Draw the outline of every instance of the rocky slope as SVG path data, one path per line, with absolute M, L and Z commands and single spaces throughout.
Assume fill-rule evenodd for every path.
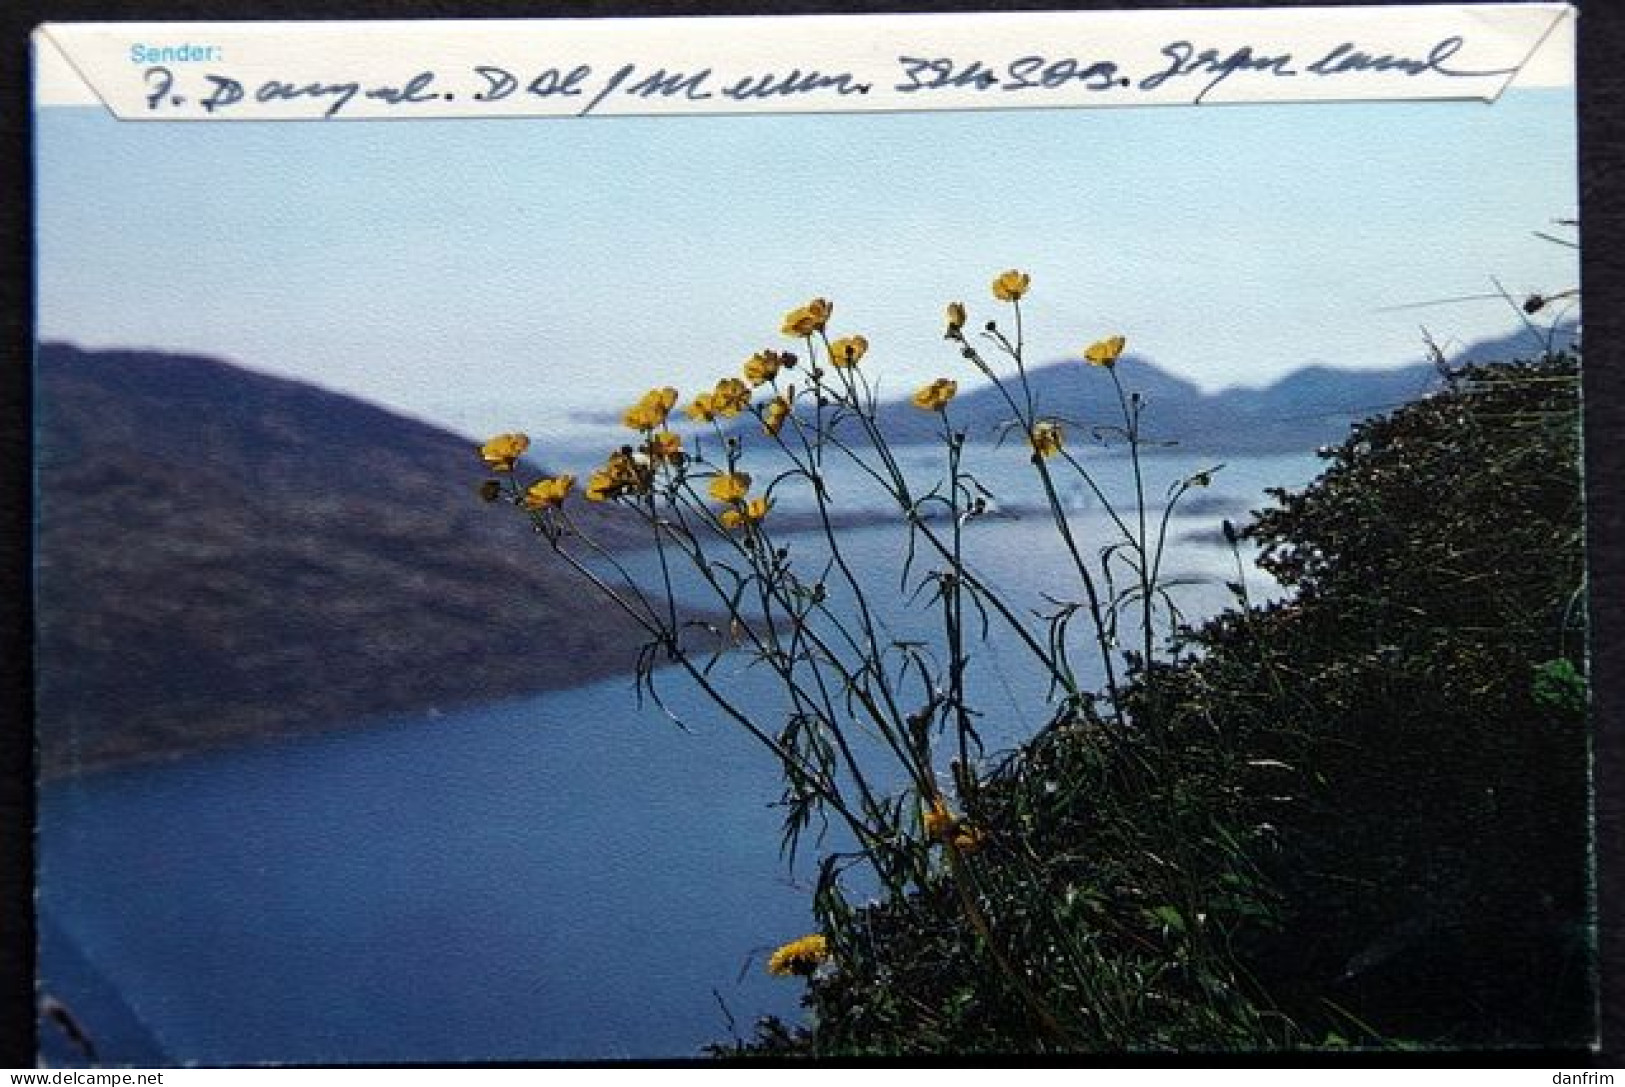
M 183 752 L 243 738 L 344 726 L 375 715 L 468 703 L 584 682 L 628 669 L 640 639 L 627 622 L 603 608 L 584 607 L 581 589 L 514 511 L 484 505 L 475 492 L 483 472 L 471 440 L 311 386 L 251 373 L 216 360 L 141 352 L 91 352 L 49 343 L 37 361 L 36 670 L 40 764 L 47 776 Z

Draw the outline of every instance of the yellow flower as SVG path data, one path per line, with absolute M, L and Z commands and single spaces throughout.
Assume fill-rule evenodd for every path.
M 832 313 L 833 307 L 831 303 L 822 298 L 815 298 L 810 302 L 787 313 L 783 322 L 782 331 L 786 336 L 809 337 L 824 329 Z
M 1034 427 L 1030 439 L 1033 450 L 1037 455 L 1047 458 L 1060 451 L 1063 444 L 1063 431 L 1058 423 L 1045 421 L 1037 423 Z
M 741 527 L 745 525 L 760 523 L 766 516 L 772 504 L 764 495 L 735 505 L 723 511 L 719 517 L 723 526 L 730 529 Z
M 927 411 L 942 411 L 957 393 L 957 382 L 944 378 L 939 378 L 915 392 L 912 398 L 913 405 Z
M 669 387 L 651 389 L 631 408 L 623 414 L 623 423 L 631 429 L 645 431 L 653 430 L 664 424 L 678 397 L 677 389 Z
M 791 405 L 785 397 L 780 396 L 768 403 L 763 411 L 763 424 L 765 432 L 771 436 L 777 436 L 785 422 L 791 414 Z
M 745 363 L 743 369 L 744 377 L 753 388 L 773 380 L 778 374 L 780 370 L 795 365 L 795 355 L 768 350 L 763 350 L 751 356 Z
M 725 417 L 732 417 L 749 407 L 751 395 L 749 386 L 737 378 L 726 377 L 719 380 L 712 394 L 712 398 L 715 414 Z
M 1083 353 L 1083 357 L 1089 364 L 1107 368 L 1113 367 L 1123 352 L 1126 342 L 1122 335 L 1114 335 L 1090 345 Z
M 710 393 L 700 393 L 690 405 L 685 409 L 690 418 L 704 422 L 714 421 L 718 416 L 718 412 L 714 394 Z
M 953 814 L 941 797 L 934 797 L 930 806 L 923 814 L 923 826 L 928 837 L 942 843 L 950 842 L 962 852 L 974 852 L 982 847 L 986 837 L 983 831 L 964 822 Z
M 669 430 L 661 430 L 651 433 L 644 447 L 652 463 L 675 463 L 682 457 L 682 441 L 679 435 Z
M 923 813 L 923 824 L 927 836 L 939 840 L 947 840 L 954 832 L 958 822 L 940 797 L 932 799 L 931 806 Z
M 530 445 L 530 439 L 522 433 L 509 433 L 496 436 L 480 446 L 479 454 L 489 468 L 494 471 L 503 472 L 511 471 L 515 463 Z
M 835 340 L 829 346 L 832 365 L 838 368 L 854 367 L 862 358 L 869 347 L 867 339 L 859 334 Z
M 605 464 L 591 475 L 584 493 L 588 500 L 598 502 L 606 501 L 627 494 L 637 494 L 648 493 L 651 475 L 648 467 L 639 463 L 628 450 L 622 450 L 611 454 Z
M 1001 301 L 1014 302 L 1019 301 L 1029 289 L 1030 279 L 1028 274 L 1012 269 L 1001 274 L 992 282 L 992 292 L 995 298 Z
M 714 477 L 709 486 L 709 493 L 714 500 L 727 504 L 740 503 L 746 498 L 751 482 L 750 474 L 730 472 Z
M 961 337 L 963 328 L 967 320 L 967 315 L 964 305 L 958 302 L 952 302 L 947 307 L 946 314 L 947 326 L 945 338 L 956 339 Z
M 780 947 L 773 952 L 767 963 L 767 971 L 774 976 L 811 976 L 819 966 L 830 957 L 826 938 L 819 933 L 799 938 Z
M 561 507 L 567 495 L 574 486 L 575 476 L 568 474 L 563 474 L 557 477 L 540 479 L 528 488 L 523 500 L 525 508 L 534 510 L 555 509 Z

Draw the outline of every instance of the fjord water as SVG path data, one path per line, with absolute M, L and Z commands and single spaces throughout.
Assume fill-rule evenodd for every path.
M 746 1030 L 756 1014 L 794 1012 L 797 985 L 765 977 L 758 949 L 807 931 L 807 894 L 790 886 L 777 856 L 772 768 L 738 735 L 695 717 L 692 734 L 636 711 L 625 679 L 520 701 L 218 754 L 52 784 L 42 792 L 40 820 L 40 911 L 82 957 L 76 992 L 59 983 L 55 962 L 42 962 L 42 987 L 68 1005 L 95 1038 L 104 999 L 116 993 L 165 1058 L 179 1062 L 342 1062 L 698 1055 L 700 1045 L 730 1037 L 719 996 Z
M 765 951 L 810 929 L 808 864 L 794 874 L 779 856 L 776 772 L 763 753 L 675 676 L 662 687 L 688 732 L 636 701 L 628 678 L 477 708 L 372 722 L 369 726 L 54 782 L 41 789 L 39 829 L 42 990 L 69 1006 L 109 1063 L 293 1063 L 690 1057 L 771 1012 L 795 1020 L 800 983 L 766 976 Z M 1303 484 L 1315 471 L 1311 456 L 1235 457 L 1171 529 L 1168 576 L 1197 582 L 1178 591 L 1193 616 L 1222 607 L 1235 566 L 1216 528 L 1264 501 L 1264 486 Z M 1025 607 L 1072 590 L 1048 520 L 1028 514 L 977 523 L 973 558 L 991 579 L 1018 587 Z M 975 654 L 988 748 L 1008 748 L 1042 724 L 1042 681 L 996 624 Z M 902 563 L 895 523 L 843 530 L 853 560 L 878 584 L 894 582 Z M 719 682 L 744 706 L 774 706 L 770 677 L 735 654 L 718 664 Z M 1152 494 L 1213 461 L 1179 454 L 1151 458 Z M 1067 492 L 1079 533 L 1096 547 L 1106 528 L 1099 505 Z M 74 1058 L 46 1023 L 41 1043 L 51 1060 Z M 896 607 L 882 617 L 902 637 L 912 621 Z M 1125 465 L 1102 469 L 1120 496 Z M 787 545 L 814 553 L 817 540 L 799 533 Z M 1029 501 L 1013 478 L 994 487 Z

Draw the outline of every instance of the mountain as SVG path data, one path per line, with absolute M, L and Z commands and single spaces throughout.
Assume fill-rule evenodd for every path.
M 1426 364 L 1385 371 L 1357 371 L 1315 367 L 1300 370 L 1263 389 L 1229 389 L 1207 394 L 1193 383 L 1133 356 L 1125 356 L 1116 367 L 1125 392 L 1141 396 L 1143 435 L 1152 442 L 1175 442 L 1179 448 L 1224 453 L 1304 451 L 1338 440 L 1352 422 L 1424 395 L 1441 381 L 1437 370 Z M 1109 372 L 1078 361 L 1062 361 L 1031 368 L 1027 376 L 1040 415 L 1067 421 L 1073 430 L 1121 424 L 1122 414 Z M 964 382 L 951 410 L 952 423 L 975 439 L 994 438 L 1014 412 L 992 385 Z M 940 426 L 936 419 L 899 400 L 881 406 L 885 431 L 903 442 L 934 441 Z
M 1314 365 L 1299 369 L 1261 389 L 1232 388 L 1206 394 L 1197 385 L 1132 354 L 1119 361 L 1117 372 L 1126 393 L 1139 393 L 1143 401 L 1142 426 L 1148 440 L 1175 443 L 1182 449 L 1220 454 L 1306 451 L 1343 440 L 1351 423 L 1387 411 L 1439 388 L 1444 376 L 1429 362 L 1388 369 L 1356 369 Z M 1079 428 L 1121 424 L 1121 411 L 1109 373 L 1075 359 L 1039 365 L 1029 371 L 1029 380 L 1040 415 L 1071 421 Z M 954 425 L 976 439 L 994 438 L 1014 414 L 996 389 L 980 379 L 961 379 L 961 390 L 950 411 Z M 941 426 L 937 419 L 901 399 L 881 404 L 884 433 L 903 444 L 936 441 Z M 1526 358 L 1541 352 L 1530 336 L 1521 335 L 1474 343 L 1452 358 L 1451 364 Z M 1573 343 L 1577 332 L 1570 326 L 1555 331 L 1552 342 L 1562 347 Z
M 308 385 L 259 375 L 212 359 L 132 351 L 87 351 L 49 343 L 37 353 L 36 671 L 40 765 L 48 776 L 219 745 L 238 738 L 339 727 L 368 716 L 468 703 L 576 684 L 629 669 L 642 638 L 610 609 L 580 607 L 581 585 L 532 533 L 516 510 L 483 504 L 475 492 L 483 471 L 471 440 Z M 622 529 L 583 509 L 583 518 L 611 542 L 626 542 Z

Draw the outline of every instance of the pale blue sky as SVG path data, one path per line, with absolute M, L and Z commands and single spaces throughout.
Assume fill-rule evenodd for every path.
M 816 294 L 836 301 L 835 329 L 870 337 L 869 368 L 896 393 L 963 366 L 940 338 L 942 304 L 963 299 L 976 323 L 999 313 L 986 284 L 1007 266 L 1032 273 L 1027 326 L 1036 359 L 1061 356 L 1108 332 L 1126 333 L 1132 349 L 1208 388 L 1264 382 L 1310 362 L 1390 368 L 1422 357 L 1420 326 L 1457 345 L 1517 329 L 1517 317 L 1498 300 L 1383 313 L 1382 308 L 1489 291 L 1496 276 L 1515 294 L 1576 286 L 1577 254 L 1532 235 L 1577 211 L 1572 93 L 1515 91 L 1496 103 L 1333 104 L 877 115 L 307 123 L 117 123 L 98 109 L 45 109 L 38 116 L 40 330 L 46 339 L 203 352 L 355 394 L 468 433 L 557 426 L 570 411 L 628 403 L 649 384 L 706 385 L 763 346 L 782 346 L 780 315 Z

